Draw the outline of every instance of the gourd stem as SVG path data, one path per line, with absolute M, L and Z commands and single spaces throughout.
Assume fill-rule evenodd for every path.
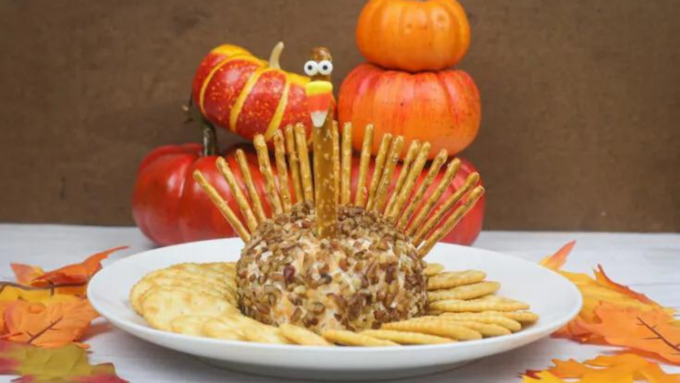
M 205 118 L 201 118 L 200 124 L 203 135 L 203 155 L 204 157 L 216 155 L 218 151 L 216 132 L 215 127 L 208 121 Z
M 269 67 L 273 69 L 280 69 L 280 61 L 279 63 L 280 56 L 284 47 L 284 43 L 282 42 L 278 42 L 273 49 L 270 56 L 269 61 Z

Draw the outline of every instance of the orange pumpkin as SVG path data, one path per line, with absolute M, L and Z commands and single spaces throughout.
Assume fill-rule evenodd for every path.
M 368 61 L 390 69 L 396 69 L 414 72 L 428 70 L 440 70 L 457 64 L 467 52 L 470 42 L 470 26 L 464 10 L 457 0 L 372 0 L 365 5 L 360 15 L 356 31 L 356 42 L 360 51 Z
M 364 63 L 355 68 L 345 79 L 341 86 L 338 102 L 338 117 L 341 123 L 352 122 L 353 146 L 356 150 L 361 150 L 365 126 L 370 123 L 374 124 L 376 138 L 386 133 L 404 136 L 406 148 L 413 139 L 430 142 L 432 146 L 430 154 L 432 159 L 440 149 L 447 149 L 449 155 L 455 155 L 471 144 L 477 135 L 481 119 L 481 108 L 479 92 L 472 78 L 466 73 L 460 70 L 449 70 L 437 72 L 424 72 L 413 74 L 406 72 L 385 70 L 370 64 Z M 375 155 L 379 146 L 379 140 L 375 140 L 373 150 Z
M 275 131 L 289 124 L 302 123 L 307 127 L 311 126 L 310 116 L 306 111 L 305 84 L 310 81 L 307 77 L 280 70 L 279 59 L 284 43 L 278 43 L 272 52 L 269 62 L 257 58 L 243 48 L 232 45 L 222 45 L 212 50 L 203 60 L 196 71 L 192 88 L 193 102 L 207 120 L 214 124 L 228 129 L 251 141 L 256 134 L 263 134 L 267 140 L 272 137 Z M 311 133 L 310 127 L 307 134 Z

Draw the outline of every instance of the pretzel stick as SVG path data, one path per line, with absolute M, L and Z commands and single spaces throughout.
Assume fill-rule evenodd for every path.
M 269 156 L 268 149 L 264 138 L 260 133 L 254 137 L 254 145 L 257 152 L 260 173 L 265 177 L 265 192 L 273 211 L 273 215 L 278 215 L 283 212 L 280 198 L 277 189 L 276 183 L 271 166 Z
M 423 142 L 418 151 L 418 154 L 414 163 L 409 172 L 402 188 L 399 192 L 397 199 L 388 215 L 388 221 L 394 223 L 398 219 L 406 200 L 410 195 L 421 172 L 426 163 L 431 146 L 430 142 Z
M 425 219 L 431 212 L 433 207 L 439 200 L 443 194 L 451 184 L 461 165 L 460 159 L 454 158 L 448 165 L 444 175 L 435 189 L 435 190 L 428 198 L 418 212 L 412 224 L 409 225 L 410 218 L 415 208 L 415 204 L 410 206 L 402 216 L 399 221 L 397 227 L 410 235 L 423 223 Z M 403 229 L 408 225 L 408 229 L 407 231 Z
M 333 155 L 334 180 L 335 196 L 335 205 L 339 204 L 340 200 L 340 146 L 339 129 L 338 122 L 334 120 L 332 131 Z
M 438 174 L 442 165 L 447 161 L 448 152 L 444 149 L 440 150 L 440 151 L 432 162 L 427 174 L 419 186 L 414 196 L 408 200 L 399 221 L 403 220 L 407 223 L 410 216 L 415 208 L 419 205 L 428 189 Z
M 340 203 L 347 206 L 350 202 L 351 196 L 351 180 L 352 158 L 352 124 L 348 122 L 343 125 L 342 140 L 342 153 L 341 176 L 341 199 Z
M 389 187 L 392 183 L 395 168 L 401 157 L 404 141 L 404 136 L 397 136 L 392 142 L 389 153 L 386 160 L 383 173 L 380 180 L 372 208 L 378 212 L 382 212 L 386 204 Z
M 471 189 L 476 185 L 479 180 L 479 174 L 475 172 L 471 174 L 467 177 L 463 186 L 452 195 L 441 205 L 433 213 L 425 222 L 425 224 L 418 228 L 413 240 L 413 244 L 417 247 L 420 245 L 425 237 L 442 218 L 445 214 L 449 212 L 458 201 Z
M 300 162 L 300 174 L 303 193 L 305 201 L 314 201 L 314 187 L 312 181 L 312 175 L 310 165 L 306 134 L 304 126 L 299 123 L 295 125 L 295 139 L 297 148 L 298 158 Z
M 373 205 L 377 190 L 383 171 L 391 141 L 393 137 L 391 133 L 387 133 L 383 135 L 375 161 L 374 169 L 370 185 L 369 192 L 368 201 L 366 206 L 366 210 L 371 210 Z
M 254 215 L 249 203 L 238 184 L 234 175 L 232 172 L 230 167 L 223 157 L 218 157 L 216 164 L 218 169 L 225 179 L 245 219 L 249 229 L 252 233 L 256 230 L 258 223 Z
M 430 252 L 437 242 L 447 235 L 474 206 L 479 199 L 483 195 L 485 190 L 482 186 L 476 186 L 470 193 L 467 198 L 446 220 L 442 225 L 429 236 L 422 247 L 418 249 L 418 254 L 421 258 L 425 256 Z
M 283 212 L 290 212 L 292 204 L 291 200 L 290 187 L 287 168 L 284 139 L 283 134 L 278 128 L 273 136 L 273 140 L 275 148 L 275 156 L 276 166 L 282 203 Z
M 238 164 L 252 204 L 259 223 L 264 222 L 267 218 L 264 212 L 259 194 L 254 184 L 248 163 L 244 151 L 241 149 L 236 149 L 236 160 Z
M 244 242 L 248 242 L 250 239 L 250 234 L 235 214 L 213 186 L 204 178 L 200 171 L 194 171 L 193 176 L 196 181 L 208 195 L 212 202 L 218 209 L 224 217 L 231 225 L 236 232 Z
M 304 198 L 300 178 L 300 164 L 295 144 L 294 130 L 292 125 L 287 125 L 285 128 L 285 137 L 286 151 L 288 156 L 288 160 L 290 168 L 292 181 L 294 186 L 295 196 L 295 203 L 301 202 Z
M 385 208 L 384 217 L 387 217 L 397 199 L 399 193 L 409 171 L 410 166 L 416 155 L 420 146 L 419 140 L 413 140 L 410 145 L 402 165 L 401 170 L 392 193 L 387 204 L 387 207 Z
M 364 133 L 364 140 L 363 142 L 360 160 L 358 180 L 355 198 L 355 205 L 357 206 L 364 207 L 367 193 L 367 189 L 365 184 L 368 171 L 368 167 L 370 162 L 373 143 L 374 135 L 374 127 L 372 124 L 368 124 L 365 128 Z

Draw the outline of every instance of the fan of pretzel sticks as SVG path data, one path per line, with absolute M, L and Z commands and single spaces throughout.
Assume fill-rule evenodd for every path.
M 429 142 L 412 141 L 404 157 L 401 171 L 395 181 L 394 177 L 395 169 L 404 151 L 404 136 L 383 135 L 380 143 L 370 184 L 366 184 L 375 130 L 371 124 L 366 126 L 360 159 L 357 186 L 353 201 L 351 188 L 352 158 L 351 138 L 353 125 L 345 123 L 340 134 L 337 122 L 333 126 L 333 149 L 332 154 L 334 175 L 336 204 L 352 204 L 382 213 L 383 217 L 410 236 L 421 257 L 427 255 L 438 241 L 447 235 L 484 194 L 483 186 L 476 186 L 479 180 L 479 173 L 471 173 L 462 186 L 438 205 L 439 201 L 461 166 L 460 159 L 454 158 L 449 161 L 440 182 L 436 185 L 432 185 L 448 158 L 447 150 L 442 149 L 433 160 L 425 177 L 416 188 L 418 178 L 426 165 L 431 146 Z M 278 176 L 278 183 L 273 171 L 267 146 L 262 135 L 255 136 L 254 140 L 260 171 L 264 177 L 266 196 L 274 216 L 289 212 L 293 204 L 290 185 L 292 183 L 295 201 L 307 201 L 314 202 L 315 190 L 314 178 L 321 179 L 318 175 L 313 176 L 305 130 L 302 124 L 287 126 L 284 131 L 278 130 L 273 135 L 275 165 Z M 226 181 L 246 222 L 245 226 L 216 190 L 197 170 L 193 176 L 243 241 L 248 242 L 260 223 L 271 217 L 266 216 L 243 151 L 239 149 L 236 153 L 236 159 L 245 182 L 245 191 L 240 188 L 228 163 L 222 157 L 218 158 L 216 165 Z M 435 187 L 426 200 L 422 199 L 431 187 Z M 451 214 L 446 215 L 462 200 Z

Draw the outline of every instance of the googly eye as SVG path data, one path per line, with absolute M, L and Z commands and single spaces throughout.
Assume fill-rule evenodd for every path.
M 323 75 L 330 75 L 333 69 L 333 65 L 330 61 L 326 60 L 324 60 L 318 63 L 319 70 L 319 73 Z
M 318 74 L 319 72 L 319 66 L 317 62 L 315 61 L 310 60 L 305 63 L 304 68 L 305 73 L 309 76 L 313 76 Z

